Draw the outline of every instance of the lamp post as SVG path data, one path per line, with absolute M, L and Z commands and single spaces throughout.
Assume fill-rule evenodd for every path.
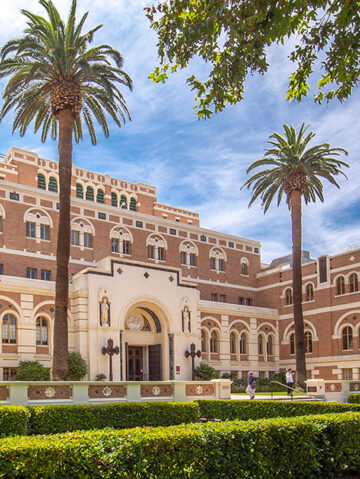
M 194 360 L 196 356 L 200 358 L 201 356 L 201 352 L 200 350 L 196 351 L 196 346 L 193 342 L 190 346 L 190 351 L 186 350 L 185 352 L 185 356 L 186 358 L 191 357 L 192 359 L 192 379 L 194 382 L 195 373 Z
M 102 354 L 105 356 L 107 353 L 109 356 L 109 381 L 113 381 L 112 361 L 112 357 L 114 354 L 118 355 L 119 353 L 119 348 L 118 346 L 114 347 L 113 344 L 114 344 L 112 339 L 110 337 L 107 342 L 107 348 L 106 346 L 102 347 Z

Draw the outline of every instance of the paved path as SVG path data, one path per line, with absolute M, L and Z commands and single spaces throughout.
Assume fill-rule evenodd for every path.
M 269 395 L 261 395 L 261 393 L 259 393 L 255 395 L 255 399 L 253 400 L 273 400 L 271 399 L 288 401 L 292 399 L 291 398 L 290 396 L 275 396 L 274 394 L 273 398 Z M 232 394 L 230 399 L 237 400 L 249 400 L 249 396 L 246 394 Z M 293 399 L 299 400 L 303 400 L 310 399 L 306 397 L 308 396 L 293 396 Z

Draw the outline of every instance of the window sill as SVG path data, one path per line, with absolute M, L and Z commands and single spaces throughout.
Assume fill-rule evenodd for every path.
M 349 292 L 341 294 L 337 294 L 336 293 L 335 298 L 347 296 L 352 295 L 360 292 L 358 291 L 354 291 L 356 292 Z

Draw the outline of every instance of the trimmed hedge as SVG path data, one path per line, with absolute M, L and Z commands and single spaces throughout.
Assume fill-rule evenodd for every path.
M 313 414 L 320 414 L 339 413 L 351 411 L 360 412 L 360 405 L 337 403 L 313 402 L 278 401 L 260 400 L 253 401 L 245 400 L 197 400 L 200 411 L 200 417 L 210 420 L 216 419 L 223 420 L 257 420 L 262 418 L 291 417 Z
M 244 422 L 238 421 L 219 423 L 196 424 L 152 429 L 139 429 L 119 431 L 109 430 L 80 433 L 76 432 L 53 436 L 9 438 L 0 440 L 0 469 L 2 478 L 44 479 L 75 478 L 151 478 L 155 479 L 182 478 L 272 479 L 276 477 L 281 479 L 296 478 L 331 478 L 345 471 L 357 471 L 360 465 L 360 413 L 350 413 L 337 415 L 324 415 L 293 418 L 283 418 Z
M 5 437 L 15 435 L 23 435 L 27 434 L 27 428 L 28 418 L 30 414 L 28 408 L 21 406 L 0 406 L 0 436 Z
M 143 403 L 124 403 L 93 405 L 48 405 L 29 407 L 30 414 L 28 426 L 29 434 L 53 434 L 71 431 L 110 428 L 119 429 L 139 427 L 166 426 L 195 422 L 199 422 L 199 411 L 197 403 L 183 402 L 145 402 Z
M 348 399 L 348 403 L 359 403 L 360 405 L 360 393 L 355 393 L 353 394 L 349 394 Z

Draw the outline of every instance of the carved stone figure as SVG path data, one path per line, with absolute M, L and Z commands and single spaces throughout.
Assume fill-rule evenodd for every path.
M 109 326 L 110 324 L 110 307 L 107 296 L 104 296 L 100 304 L 100 323 L 103 327 L 105 325 Z

